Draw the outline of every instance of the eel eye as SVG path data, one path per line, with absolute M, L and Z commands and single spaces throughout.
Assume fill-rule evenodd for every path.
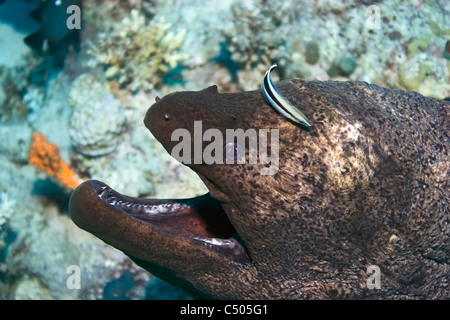
M 164 115 L 164 119 L 166 120 L 170 120 L 171 119 L 171 115 L 167 113 L 165 114 Z
M 239 144 L 235 142 L 228 142 L 224 147 L 224 156 L 226 159 L 226 163 L 233 163 L 238 159 L 242 159 L 244 156 L 244 148 Z

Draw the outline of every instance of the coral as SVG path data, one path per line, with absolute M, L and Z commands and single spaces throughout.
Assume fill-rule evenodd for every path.
M 355 71 L 357 64 L 356 60 L 352 57 L 339 57 L 334 60 L 334 61 L 330 68 L 329 67 L 328 73 L 331 77 L 342 76 L 348 77 L 349 76 Z
M 76 150 L 86 156 L 100 156 L 108 154 L 116 149 L 125 118 L 122 103 L 112 95 L 110 91 L 92 75 L 84 74 L 77 78 L 74 82 L 69 95 L 69 101 L 74 110 L 73 114 L 70 120 L 70 135 L 72 143 Z
M 23 94 L 29 89 L 29 75 L 35 67 L 40 61 L 23 42 L 24 34 L 16 30 L 10 25 L 5 23 L 0 18 L 0 49 L 0 82 L 1 86 L 0 93 L 0 123 L 23 121 L 28 112 L 26 103 L 23 100 Z
M 342 59 L 339 64 L 339 68 L 343 76 L 348 76 L 353 73 L 353 72 L 356 68 L 357 64 L 355 59 L 352 57 L 346 57 Z
M 107 78 L 115 79 L 123 86 L 128 86 L 133 91 L 140 89 L 149 91 L 163 83 L 164 75 L 188 58 L 187 54 L 178 52 L 184 41 L 187 29 L 177 30 L 172 30 L 172 24 L 165 22 L 164 18 L 154 18 L 148 23 L 146 18 L 136 10 L 132 10 L 130 16 L 123 19 L 116 30 L 99 34 L 98 43 L 90 48 L 89 53 L 94 57 L 93 64 L 101 64 L 107 67 L 105 74 Z
M 179 288 L 171 285 L 157 278 L 153 278 L 147 285 L 144 299 L 147 300 L 191 300 L 192 298 Z
M 28 84 L 26 79 L 27 75 L 26 72 L 29 71 L 22 68 L 8 68 L 4 66 L 0 66 L 0 81 L 1 85 L 0 94 L 0 122 L 14 122 L 21 121 L 24 119 L 28 112 L 26 103 L 22 100 L 22 92 L 26 90 Z
M 111 31 L 120 23 L 124 16 L 128 16 L 132 10 L 139 10 L 144 15 L 150 17 L 155 14 L 155 4 L 153 0 L 150 1 L 146 0 L 110 0 L 106 1 L 102 0 L 96 1 L 83 1 L 83 18 L 85 25 L 93 26 L 99 32 Z
M 396 30 L 395 30 L 393 31 L 392 31 L 387 34 L 389 39 L 392 40 L 400 40 L 402 37 L 402 33 Z
M 0 281 L 5 281 L 6 277 L 7 266 L 4 262 L 5 258 L 7 252 L 8 240 L 11 240 L 13 233 L 9 230 L 8 225 L 9 220 L 12 214 L 16 204 L 16 200 L 12 200 L 8 198 L 8 194 L 2 191 L 0 194 Z
M 129 292 L 134 288 L 136 284 L 133 278 L 133 273 L 127 270 L 126 270 L 121 277 L 116 279 L 112 280 L 105 285 L 103 292 L 103 300 L 130 300 Z
M 238 72 L 240 67 L 238 63 L 237 63 L 232 59 L 232 55 L 231 53 L 227 48 L 227 46 L 225 42 L 221 42 L 219 46 L 220 46 L 220 49 L 218 55 L 211 58 L 210 61 L 213 62 L 217 63 L 225 68 L 229 71 L 231 77 L 231 81 L 233 82 L 237 82 L 238 76 Z
M 417 54 L 419 49 L 423 51 L 427 50 L 430 44 L 430 39 L 427 35 L 422 37 L 414 40 L 410 42 L 407 46 L 408 58 L 412 58 L 413 57 Z
M 16 204 L 16 200 L 12 200 L 8 198 L 8 194 L 4 192 L 0 193 L 0 228 L 5 224 L 7 223 L 10 217 L 13 212 L 15 204 Z M 1 242 L 1 237 L 0 240 Z
M 228 49 L 232 54 L 232 59 L 241 65 L 241 69 L 250 70 L 259 64 L 270 65 L 272 61 L 277 61 L 280 65 L 284 65 L 288 57 L 288 53 L 285 45 L 287 36 L 284 32 L 278 32 L 279 26 L 287 24 L 287 20 L 289 8 L 289 3 L 270 1 L 257 0 L 253 1 L 238 1 L 232 5 L 233 20 L 230 24 L 226 24 L 221 30 L 223 36 Z
M 431 29 L 431 30 L 435 36 L 442 37 L 449 36 L 450 34 L 450 29 L 442 29 L 439 25 L 439 24 L 434 21 L 430 20 L 432 21 L 429 21 L 429 25 Z
M 56 299 L 51 294 L 47 288 L 43 287 L 39 280 L 39 278 L 35 277 L 27 277 L 19 280 L 14 291 L 14 300 L 51 300 Z
M 409 68 L 408 67 L 409 60 L 399 66 L 398 75 L 398 76 L 400 83 L 405 89 L 413 91 L 418 91 L 419 87 L 424 80 L 430 68 L 426 65 L 420 65 L 420 68 L 418 72 L 415 76 L 411 77 L 408 76 L 406 72 L 405 68 Z
M 0 154 L 6 157 L 12 161 L 18 163 L 28 163 L 28 154 L 29 148 L 31 144 L 31 138 L 32 130 L 30 126 L 25 122 L 19 122 L 21 123 L 7 124 L 2 124 L 0 127 Z
M 44 171 L 56 179 L 65 186 L 71 189 L 75 189 L 81 182 L 75 173 L 60 156 L 59 151 L 57 146 L 48 142 L 46 137 L 41 132 L 35 132 L 31 135 L 33 141 L 29 153 L 29 163 L 39 169 Z

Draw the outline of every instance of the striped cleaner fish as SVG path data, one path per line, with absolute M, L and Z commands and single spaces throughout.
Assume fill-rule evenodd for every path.
M 269 105 L 284 116 L 289 119 L 304 126 L 311 127 L 312 125 L 306 116 L 299 110 L 295 107 L 278 92 L 273 83 L 270 76 L 270 72 L 278 66 L 275 62 L 269 69 L 266 73 L 263 79 L 262 84 L 262 91 L 264 98 Z

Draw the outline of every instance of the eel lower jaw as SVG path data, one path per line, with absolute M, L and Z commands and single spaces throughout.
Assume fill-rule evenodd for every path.
M 236 232 L 219 202 L 208 194 L 198 197 L 186 199 L 146 199 L 130 197 L 121 194 L 114 190 L 104 183 L 94 180 L 90 180 L 79 186 L 72 195 L 70 201 L 70 211 L 73 221 L 82 228 L 96 235 L 103 240 L 113 237 L 115 230 L 111 230 L 102 223 L 108 220 L 120 216 L 120 219 L 128 219 L 132 220 L 144 229 L 148 229 L 148 234 L 155 232 L 162 235 L 167 241 L 174 240 L 174 243 L 185 240 L 195 246 L 202 247 L 202 250 L 211 250 L 226 257 L 224 258 L 240 263 L 250 263 L 250 259 L 245 245 Z M 84 200 L 90 199 L 86 204 Z M 112 244 L 122 250 L 118 245 Z

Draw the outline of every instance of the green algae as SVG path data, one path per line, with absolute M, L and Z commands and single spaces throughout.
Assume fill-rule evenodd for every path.
M 430 37 L 426 36 L 422 37 L 414 40 L 407 45 L 408 58 L 412 58 L 413 57 L 418 53 L 419 49 L 422 51 L 426 51 L 428 48 L 430 44 Z
M 354 57 L 347 56 L 349 57 L 340 57 L 336 58 L 330 67 L 327 72 L 330 77 L 343 76 L 347 77 L 351 75 L 353 73 L 357 66 L 357 62 Z
M 306 62 L 309 64 L 313 65 L 317 63 L 320 57 L 320 49 L 318 44 L 317 41 L 312 40 L 307 43 L 306 50 Z
M 405 67 L 407 63 L 405 63 L 407 62 L 403 63 L 399 66 L 398 77 L 401 84 L 405 89 L 412 91 L 417 91 L 420 85 L 425 79 L 428 72 L 430 68 L 426 65 L 421 65 L 418 73 L 417 76 L 413 77 L 408 77 L 405 72 Z

